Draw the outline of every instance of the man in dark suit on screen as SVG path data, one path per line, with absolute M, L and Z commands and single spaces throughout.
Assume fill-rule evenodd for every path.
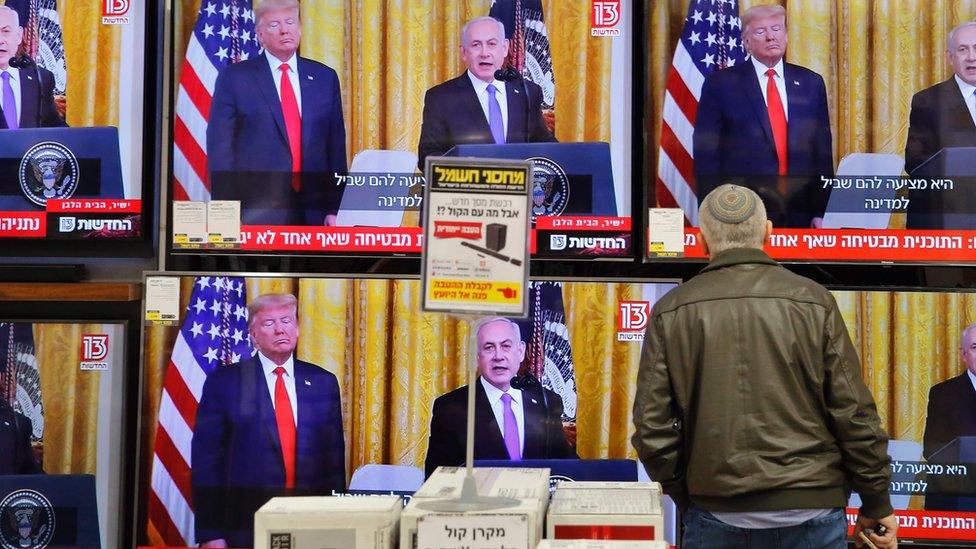
M 542 89 L 537 85 L 526 80 L 527 98 L 520 81 L 501 82 L 495 78 L 496 70 L 501 69 L 508 54 L 509 40 L 505 39 L 504 25 L 496 19 L 486 16 L 470 20 L 462 30 L 460 52 L 467 69 L 464 74 L 429 89 L 425 96 L 421 134 L 418 147 L 419 167 L 424 170 L 426 156 L 444 156 L 453 146 L 461 144 L 493 144 L 555 141 L 542 116 Z
M 230 65 L 221 71 L 216 81 L 207 130 L 207 149 L 213 199 L 242 199 L 242 223 L 280 225 L 334 225 L 342 193 L 334 174 L 347 172 L 345 134 L 339 82 L 336 72 L 323 64 L 297 56 L 301 35 L 299 8 L 297 0 L 263 0 L 255 9 L 256 35 L 264 50 L 260 56 Z
M 919 166 L 942 149 L 948 147 L 976 147 L 976 22 L 967 22 L 956 27 L 948 34 L 947 59 L 955 74 L 947 80 L 916 93 L 912 98 L 909 129 L 905 150 L 906 171 L 910 174 Z
M 561 398 L 552 391 L 538 387 L 522 390 L 512 387 L 512 382 L 525 355 L 525 346 L 517 324 L 506 318 L 491 318 L 480 323 L 477 329 L 477 358 L 480 377 L 475 385 L 474 459 L 550 459 L 577 458 L 575 451 L 569 446 L 562 428 L 561 418 L 563 409 Z M 467 385 L 436 398 L 433 405 L 427 454 L 425 460 L 425 472 L 428 477 L 438 466 L 461 466 L 466 458 Z M 545 391 L 545 400 L 540 391 Z
M 54 76 L 49 70 L 34 66 L 32 61 L 27 65 L 14 61 L 18 66 L 12 66 L 12 61 L 16 59 L 23 62 L 26 58 L 16 56 L 23 39 L 23 32 L 18 13 L 8 6 L 0 6 L 0 108 L 3 112 L 0 118 L 0 129 L 10 129 L 44 127 L 65 127 L 66 123 L 59 114 L 53 98 Z
M 940 450 L 959 437 L 976 436 L 976 323 L 964 329 L 961 338 L 961 358 L 966 367 L 966 371 L 959 375 L 934 385 L 929 392 L 923 443 L 923 456 L 932 463 L 945 463 L 945 458 L 938 455 Z M 925 509 L 936 510 L 955 510 L 976 511 L 976 495 L 969 496 L 940 493 L 955 485 L 960 485 L 957 479 L 943 478 L 929 474 L 925 500 Z
M 39 474 L 44 472 L 38 462 L 31 446 L 32 423 L 29 418 L 17 412 L 5 401 L 0 401 L 0 476 L 20 474 Z
M 326 495 L 345 488 L 345 452 L 339 388 L 335 375 L 318 366 L 294 358 L 299 333 L 296 297 L 286 294 L 268 294 L 257 297 L 248 307 L 250 336 L 257 353 L 254 357 L 233 365 L 218 368 L 209 374 L 204 384 L 191 445 L 192 478 L 196 542 L 211 547 L 253 547 L 253 517 L 258 508 L 272 497 L 282 495 Z
M 704 82 L 698 107 L 693 138 L 694 166 L 699 202 L 721 183 L 735 183 L 753 189 L 763 200 L 773 226 L 803 228 L 820 227 L 829 194 L 820 181 L 820 176 L 833 177 L 832 141 L 825 85 L 821 76 L 803 67 L 784 62 L 787 38 L 785 9 L 777 4 L 750 7 L 742 16 L 742 41 L 751 59 L 737 65 L 713 72 Z

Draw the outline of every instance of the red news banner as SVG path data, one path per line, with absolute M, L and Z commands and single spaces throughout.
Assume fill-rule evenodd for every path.
M 894 510 L 898 521 L 897 535 L 899 539 L 972 541 L 976 539 L 976 513 L 966 512 L 933 511 Z M 857 517 L 858 509 L 854 508 L 847 508 L 848 535 L 852 537 Z
M 976 230 L 918 230 L 898 229 L 876 230 L 852 229 L 774 229 L 770 244 L 765 249 L 773 259 L 796 260 L 846 261 L 949 262 L 976 262 Z M 705 258 L 698 228 L 685 228 L 685 258 Z
M 119 199 L 53 199 L 48 201 L 45 211 L 30 212 L 20 211 L 6 211 L 0 212 L 0 237 L 15 238 L 42 238 L 47 236 L 48 214 L 140 214 L 142 209 L 141 200 Z
M 241 238 L 240 249 L 248 251 L 342 252 L 351 253 L 421 253 L 423 230 L 418 228 L 321 227 L 246 225 L 241 227 Z M 620 217 L 539 217 L 532 232 L 530 250 L 535 253 L 537 236 L 535 231 L 563 231 L 567 233 L 600 231 L 621 233 L 629 236 L 631 228 L 631 219 Z M 480 238 L 481 228 L 476 224 L 455 223 L 434 228 L 440 233 L 461 238 Z

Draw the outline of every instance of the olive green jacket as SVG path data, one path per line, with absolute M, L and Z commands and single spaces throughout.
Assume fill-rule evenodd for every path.
M 887 437 L 880 424 L 874 401 L 862 380 L 860 362 L 833 296 L 821 285 L 788 271 L 759 249 L 733 249 L 716 254 L 702 272 L 663 297 L 654 306 L 643 343 L 634 408 L 635 433 L 632 442 L 648 472 L 682 507 L 690 501 L 710 511 L 747 511 L 844 507 L 851 488 L 861 494 L 862 515 L 879 519 L 892 513 L 889 496 L 890 474 Z

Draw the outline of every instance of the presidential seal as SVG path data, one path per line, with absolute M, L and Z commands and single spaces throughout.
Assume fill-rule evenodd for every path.
M 71 198 L 77 188 L 80 172 L 78 162 L 74 154 L 68 147 L 56 142 L 49 141 L 36 144 L 25 153 L 21 161 L 18 173 L 21 189 L 27 199 L 42 207 L 46 206 L 47 200 Z
M 568 178 L 562 167 L 551 159 L 540 157 L 534 157 L 527 159 L 534 163 L 531 208 L 533 218 L 537 216 L 557 216 L 563 213 L 568 203 L 570 187 Z
M 28 489 L 21 489 L 8 494 L 0 503 L 0 546 L 4 549 L 38 549 L 46 547 L 52 541 L 55 525 L 55 516 L 53 507 L 47 498 L 39 492 Z

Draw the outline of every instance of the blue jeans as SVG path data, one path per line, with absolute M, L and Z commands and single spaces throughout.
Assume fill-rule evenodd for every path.
M 680 549 L 847 549 L 847 520 L 844 510 L 839 508 L 820 518 L 811 520 L 795 526 L 763 529 L 745 529 L 725 524 L 706 511 L 692 505 L 683 518 L 684 534 Z

